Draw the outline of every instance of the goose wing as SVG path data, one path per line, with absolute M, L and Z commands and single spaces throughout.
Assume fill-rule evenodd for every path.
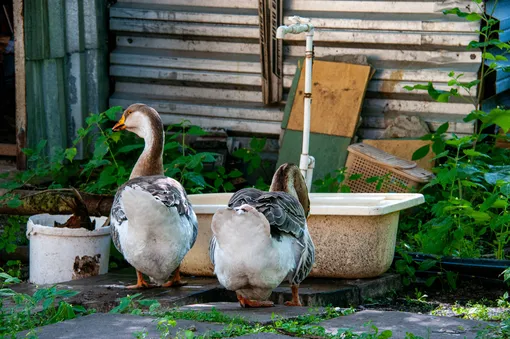
M 296 259 L 296 270 L 291 274 L 290 279 L 292 284 L 299 285 L 308 275 L 312 269 L 315 259 L 315 250 L 313 242 L 308 232 L 305 211 L 297 198 L 285 192 L 265 192 L 252 188 L 241 190 L 234 194 L 229 202 L 228 207 L 233 209 L 238 208 L 244 204 L 248 204 L 254 207 L 265 216 L 271 227 L 271 235 L 278 241 L 282 233 L 288 234 L 294 237 L 299 245 L 299 252 Z M 213 254 L 216 244 L 214 236 L 210 244 Z M 214 264 L 213 257 L 211 254 L 211 259 Z
M 287 233 L 299 239 L 303 236 L 304 229 L 306 226 L 306 217 L 303 209 L 300 203 L 296 198 L 289 194 L 284 192 L 265 192 L 251 188 L 240 190 L 233 195 L 229 202 L 228 207 L 235 209 L 245 204 L 253 206 L 266 217 L 271 227 L 272 235 L 276 235 L 282 232 Z

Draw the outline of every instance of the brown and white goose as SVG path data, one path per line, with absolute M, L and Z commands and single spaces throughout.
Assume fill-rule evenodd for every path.
M 292 299 L 284 304 L 291 306 L 301 306 L 298 291 L 299 285 L 311 271 L 314 262 L 315 252 L 314 245 L 308 231 L 306 222 L 309 211 L 309 196 L 304 179 L 297 166 L 290 164 L 282 164 L 273 176 L 270 192 L 265 192 L 252 188 L 243 189 L 237 192 L 231 197 L 227 208 L 218 210 L 213 217 L 211 226 L 213 234 L 210 244 L 210 257 L 219 282 L 227 289 L 235 291 L 242 307 L 259 307 L 274 306 L 273 302 L 267 300 L 273 289 L 286 279 L 291 283 Z
M 171 178 L 164 176 L 163 163 L 164 131 L 161 119 L 157 111 L 143 104 L 133 104 L 126 109 L 117 124 L 113 127 L 113 131 L 127 130 L 136 134 L 145 140 L 145 147 L 130 175 L 130 180 L 120 187 L 115 196 L 110 216 L 112 239 L 117 249 L 137 271 L 137 284 L 127 288 L 149 287 L 142 274 L 146 275 L 157 285 L 166 287 L 183 285 L 180 279 L 179 266 L 184 257 L 194 244 L 197 236 L 198 224 L 196 217 L 185 191 L 179 182 Z M 173 277 L 168 281 L 173 272 Z

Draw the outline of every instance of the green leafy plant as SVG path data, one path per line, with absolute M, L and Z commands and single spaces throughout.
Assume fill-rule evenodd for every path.
M 164 318 L 169 319 L 176 319 L 191 320 L 203 322 L 227 323 L 238 324 L 248 324 L 247 321 L 240 317 L 232 317 L 220 312 L 216 309 L 212 307 L 211 311 L 206 312 L 196 311 L 188 311 L 176 309 L 168 310 L 168 311 L 156 312 L 156 315 L 163 315 Z
M 141 293 L 137 293 L 135 294 L 120 298 L 119 304 L 110 311 L 110 313 L 117 314 L 123 314 L 130 313 L 128 314 L 138 315 L 142 314 L 142 308 L 148 308 L 149 312 L 153 312 L 157 310 L 161 305 L 156 300 L 150 299 L 143 299 Z
M 21 226 L 26 223 L 27 219 L 26 217 L 12 216 L 8 216 L 6 224 L 3 226 L 0 238 L 0 251 L 5 250 L 6 253 L 13 253 L 16 249 L 18 244 L 26 244 L 27 240 L 24 234 L 24 227 Z
M 165 338 L 169 336 L 171 328 L 175 327 L 177 323 L 174 319 L 171 319 L 167 317 L 162 317 L 164 318 L 159 319 L 157 324 L 157 328 L 160 333 L 160 337 Z
M 265 191 L 269 190 L 269 186 L 267 182 L 271 181 L 273 172 L 270 168 L 269 162 L 263 160 L 261 156 L 267 141 L 267 138 L 252 138 L 249 145 L 249 148 L 239 148 L 232 153 L 233 156 L 242 160 L 242 162 L 246 168 L 247 175 L 253 175 L 257 169 L 261 175 L 257 177 L 254 187 Z
M 37 290 L 32 296 L 25 294 L 19 293 L 7 287 L 8 285 L 21 282 L 20 280 L 4 272 L 0 272 L 0 336 L 3 338 L 15 338 L 17 333 L 28 329 L 31 334 L 36 327 L 70 319 L 91 313 L 81 306 L 72 305 L 64 300 L 62 300 L 76 295 L 80 292 L 69 290 L 59 290 L 55 286 Z
M 213 180 L 213 184 L 214 190 L 218 192 L 221 191 L 226 192 L 230 192 L 235 190 L 235 186 L 232 182 L 233 179 L 241 177 L 243 173 L 237 169 L 235 169 L 227 173 L 226 169 L 222 166 L 217 169 L 217 172 L 209 172 L 204 174 L 204 176 L 212 180 Z
M 243 160 L 243 161 L 247 166 L 247 170 L 248 174 L 252 174 L 255 170 L 260 168 L 263 164 L 260 154 L 263 150 L 267 141 L 265 138 L 253 138 L 250 142 L 250 148 L 240 148 L 233 152 L 233 155 Z
M 8 260 L 5 265 L 6 273 L 10 275 L 11 276 L 18 278 L 21 278 L 21 266 L 22 268 L 21 261 L 19 260 Z
M 434 159 L 438 164 L 433 170 L 437 176 L 422 189 L 426 199 L 426 204 L 418 214 L 413 216 L 409 221 L 429 220 L 419 225 L 419 232 L 414 232 L 408 227 L 404 226 L 405 232 L 401 232 L 401 239 L 414 249 L 427 253 L 463 257 L 479 257 L 483 254 L 492 252 L 497 259 L 504 259 L 504 248 L 510 239 L 510 214 L 508 209 L 510 188 L 510 180 L 509 151 L 494 146 L 494 141 L 498 136 L 494 133 L 486 132 L 498 127 L 506 131 L 510 129 L 510 110 L 498 107 L 486 112 L 481 109 L 484 79 L 496 71 L 510 71 L 508 67 L 502 65 L 499 61 L 507 61 L 510 45 L 495 38 L 497 22 L 489 13 L 485 13 L 481 7 L 482 0 L 474 0 L 477 12 L 465 12 L 457 8 L 445 10 L 445 14 L 456 15 L 470 21 L 482 21 L 482 27 L 478 32 L 482 38 L 482 42 L 474 41 L 469 44 L 468 49 L 482 49 L 482 59 L 479 79 L 467 82 L 462 81 L 463 74 L 450 73 L 449 91 L 437 90 L 433 84 L 409 86 L 407 90 L 426 90 L 433 99 L 440 102 L 446 102 L 453 96 L 471 103 L 474 109 L 463 121 L 474 122 L 478 129 L 476 134 L 461 137 L 454 134 L 447 135 L 449 123 L 442 124 L 434 133 L 426 135 L 421 139 L 431 141 L 431 145 L 424 146 L 416 151 L 413 156 L 414 161 L 420 159 L 432 151 L 436 154 Z M 478 85 L 478 96 L 474 97 L 470 93 Z M 487 68 L 485 62 L 492 61 Z
M 178 331 L 176 338 L 226 338 L 235 337 L 248 334 L 265 333 L 275 333 L 310 338 L 320 338 L 383 339 L 392 338 L 392 332 L 388 330 L 381 331 L 375 326 L 371 324 L 366 324 L 368 331 L 361 333 L 355 333 L 347 329 L 339 329 L 337 333 L 328 333 L 324 327 L 317 325 L 319 322 L 336 317 L 354 313 L 354 309 L 343 309 L 330 307 L 326 307 L 324 313 L 316 315 L 312 314 L 298 317 L 294 319 L 283 319 L 273 316 L 271 323 L 266 325 L 256 324 L 252 325 L 240 318 L 231 318 L 217 311 L 213 310 L 210 312 L 197 312 L 173 310 L 169 312 L 166 312 L 164 316 L 160 318 L 160 322 L 166 323 L 170 321 L 170 325 L 160 330 L 162 338 L 167 338 L 170 332 L 169 329 L 175 327 L 174 319 L 187 319 L 220 323 L 227 325 L 221 331 L 209 331 L 204 334 L 198 335 L 191 330 Z M 405 337 L 418 339 L 421 337 Z
M 479 330 L 476 336 L 476 339 L 510 339 L 510 318 L 504 319 L 501 323 L 493 325 L 488 325 L 486 328 Z
M 323 179 L 314 180 L 313 184 L 316 188 L 316 191 L 322 193 L 333 192 L 350 193 L 350 188 L 346 180 L 346 172 L 347 168 L 345 167 L 336 170 L 332 173 L 328 173 Z M 360 179 L 362 175 L 360 174 L 352 174 L 347 179 L 348 181 L 352 181 Z
M 408 286 L 412 283 L 416 283 L 416 271 L 427 271 L 433 269 L 437 270 L 437 274 L 429 277 L 425 280 L 425 286 L 432 286 L 438 278 L 445 278 L 439 280 L 442 284 L 444 282 L 452 289 L 456 289 L 458 273 L 444 270 L 441 265 L 441 261 L 439 256 L 434 259 L 427 259 L 420 262 L 415 261 L 408 253 L 407 250 L 410 247 L 404 243 L 403 246 L 397 246 L 396 251 L 402 258 L 395 261 L 395 268 L 396 272 L 402 275 L 404 285 Z M 416 290 L 417 294 L 422 292 Z
M 164 150 L 165 170 L 165 174 L 181 182 L 185 188 L 190 193 L 198 193 L 202 192 L 211 186 L 207 184 L 203 174 L 204 162 L 215 163 L 215 154 L 207 152 L 197 152 L 187 144 L 187 136 L 200 136 L 207 133 L 197 126 L 191 126 L 189 121 L 185 120 L 178 124 L 172 125 L 168 127 L 167 132 L 174 132 L 171 134 L 167 135 Z
M 422 189 L 427 196 L 427 207 L 431 210 L 432 218 L 422 226 L 422 231 L 413 237 L 420 249 L 427 253 L 450 255 L 464 257 L 479 257 L 484 250 L 491 248 L 498 259 L 502 259 L 504 255 L 503 248 L 508 242 L 510 236 L 509 229 L 510 215 L 508 209 L 510 186 L 510 178 L 508 174 L 508 154 L 505 150 L 499 149 L 488 143 L 481 143 L 482 137 L 481 133 L 472 136 L 458 137 L 454 135 L 449 140 L 437 134 L 424 136 L 433 140 L 432 147 L 442 151 L 435 158 L 441 160 L 440 166 L 435 167 L 436 177 Z M 510 110 L 508 118 L 510 122 Z

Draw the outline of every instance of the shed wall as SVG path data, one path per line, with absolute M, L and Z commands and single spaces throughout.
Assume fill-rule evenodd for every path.
M 95 113 L 105 110 L 108 104 L 108 87 L 107 2 L 103 0 L 33 0 L 24 2 L 25 51 L 26 77 L 26 104 L 28 124 L 28 145 L 32 147 L 40 140 L 48 139 L 48 151 L 54 150 L 56 146 L 67 147 L 76 136 L 76 131 L 83 126 L 86 116 L 91 112 Z
M 272 107 L 262 106 L 258 36 L 257 0 L 230 1 L 226 0 L 120 0 L 110 9 L 110 28 L 116 35 L 117 47 L 110 56 L 110 73 L 116 80 L 115 92 L 110 99 L 110 104 L 126 106 L 138 100 L 154 106 L 162 115 L 165 123 L 178 123 L 182 118 L 203 126 L 220 126 L 234 131 L 254 133 L 279 134 L 283 103 Z M 464 74 L 463 79 L 469 81 L 476 79 L 481 60 L 480 52 L 465 49 L 471 40 L 478 40 L 478 22 L 471 23 L 451 15 L 442 15 L 442 9 L 457 7 L 465 9 L 473 4 L 470 0 L 442 1 L 415 1 L 285 0 L 284 5 L 284 18 L 295 15 L 311 18 L 316 27 L 315 42 L 315 57 L 331 59 L 341 55 L 366 55 L 369 61 L 377 70 L 370 84 L 362 113 L 363 121 L 360 132 L 365 137 L 374 138 L 380 135 L 391 119 L 400 114 L 415 114 L 427 121 L 433 130 L 446 121 L 450 121 L 450 132 L 461 134 L 473 132 L 473 125 L 461 121 L 474 107 L 464 102 L 441 103 L 433 102 L 425 91 L 409 92 L 403 86 L 433 81 L 439 89 L 447 88 L 449 71 Z M 284 47 L 284 85 L 286 90 L 290 87 L 298 59 L 304 56 L 304 36 L 288 35 Z

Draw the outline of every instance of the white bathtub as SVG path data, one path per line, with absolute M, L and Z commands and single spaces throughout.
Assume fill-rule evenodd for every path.
M 311 212 L 308 222 L 308 227 L 316 248 L 316 261 L 310 276 L 317 277 L 340 278 L 367 278 L 377 276 L 387 271 L 393 260 L 399 216 L 399 211 L 424 203 L 424 198 L 422 194 L 378 193 L 310 193 Z M 187 274 L 201 276 L 213 276 L 213 267 L 209 259 L 208 247 L 211 236 L 210 226 L 213 214 L 220 208 L 225 208 L 233 193 L 221 193 L 219 194 L 207 194 L 189 195 L 199 222 L 199 231 L 197 241 L 185 258 L 181 266 L 181 271 Z

